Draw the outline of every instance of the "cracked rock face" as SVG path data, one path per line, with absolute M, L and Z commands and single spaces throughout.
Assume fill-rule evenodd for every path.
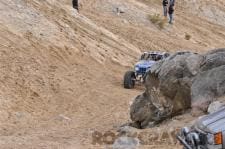
M 136 149 L 139 145 L 139 139 L 130 137 L 121 137 L 117 139 L 116 139 L 113 145 L 113 149 Z
M 225 53 L 225 49 L 218 49 L 202 55 L 189 52 L 178 52 L 164 60 L 154 65 L 148 73 L 145 82 L 146 89 L 144 93 L 136 97 L 136 98 L 131 106 L 130 115 L 132 120 L 142 128 L 151 127 L 160 122 L 170 117 L 180 114 L 189 108 L 193 108 L 193 113 L 198 113 L 207 112 L 207 109 L 210 103 L 215 100 L 215 98 L 223 96 L 225 92 L 225 58 L 224 60 Z

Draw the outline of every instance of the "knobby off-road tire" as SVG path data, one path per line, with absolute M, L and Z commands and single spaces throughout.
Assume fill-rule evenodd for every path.
M 131 71 L 127 71 L 124 76 L 124 88 L 129 89 L 130 89 L 134 88 L 135 84 L 135 78 L 136 80 L 135 73 L 136 72 Z

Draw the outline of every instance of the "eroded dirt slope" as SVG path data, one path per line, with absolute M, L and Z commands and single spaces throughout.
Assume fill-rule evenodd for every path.
M 213 48 L 224 47 L 224 43 L 223 40 L 225 36 L 224 31 L 224 3 L 222 0 L 216 1 L 208 1 L 202 0 L 198 1 L 192 0 L 191 1 L 183 0 L 177 1 L 175 13 L 175 21 L 174 25 L 164 24 L 164 28 L 160 30 L 154 24 L 149 21 L 149 16 L 160 14 L 162 17 L 162 8 L 160 0 L 119 0 L 115 2 L 114 0 L 97 0 L 93 1 L 85 1 L 82 12 L 83 13 L 91 18 L 104 27 L 129 41 L 142 50 L 165 50 L 169 51 L 180 50 L 189 50 L 199 52 L 206 51 Z M 124 12 L 117 16 L 116 10 L 118 8 Z M 186 41 L 185 35 L 190 35 L 191 39 Z
M 148 49 L 172 51 L 182 49 L 190 49 L 194 51 L 203 51 L 211 48 L 224 46 L 224 28 L 220 22 L 215 23 L 204 14 L 197 16 L 191 13 L 189 8 L 178 8 L 175 26 L 167 26 L 161 31 L 147 19 L 148 14 L 161 13 L 160 3 L 151 1 L 121 0 L 116 1 L 108 0 L 83 0 L 80 14 L 71 8 L 70 2 L 64 0 L 60 1 L 52 0 L 7 0 L 0 2 L 0 113 L 0 148 L 4 149 L 11 148 L 79 148 L 99 148 L 91 145 L 91 131 L 96 130 L 103 132 L 110 130 L 115 131 L 117 127 L 126 122 L 129 118 L 128 109 L 130 100 L 140 93 L 140 90 L 124 90 L 121 82 L 124 72 L 130 68 L 140 54 L 141 50 Z M 113 10 L 119 6 L 123 7 L 125 13 L 118 16 Z M 193 36 L 190 41 L 184 39 L 185 31 Z M 223 3 L 223 1 L 216 1 L 215 7 Z M 177 123 L 177 121 L 172 121 L 169 126 Z M 184 120 L 180 125 L 188 121 Z
M 0 148 L 32 148 L 50 148 L 59 147 L 66 148 L 70 147 L 75 148 L 79 148 L 82 143 L 82 139 L 87 139 L 87 134 L 90 133 L 90 129 L 109 129 L 116 125 L 122 124 L 128 115 L 123 107 L 128 107 L 130 98 L 133 98 L 138 91 L 128 91 L 122 89 L 121 81 L 124 67 L 131 65 L 136 57 L 140 53 L 139 50 L 127 42 L 101 27 L 96 26 L 93 22 L 84 16 L 78 14 L 68 6 L 61 2 L 45 1 L 23 1 L 25 0 L 9 1 L 0 2 L 1 17 L 0 18 L 0 51 L 1 55 L 0 62 L 1 69 L 0 82 L 1 86 L 0 113 Z

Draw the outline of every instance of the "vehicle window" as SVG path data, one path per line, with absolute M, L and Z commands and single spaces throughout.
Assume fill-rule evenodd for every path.
M 144 54 L 142 54 L 140 60 L 144 60 Z
M 163 58 L 163 56 L 161 55 L 157 55 L 156 60 L 157 61 L 164 59 Z
M 154 55 L 153 54 L 149 54 L 147 61 L 148 60 L 154 60 Z
M 163 55 L 153 54 L 144 53 L 144 55 L 143 53 L 140 60 L 147 60 L 154 61 L 158 61 L 163 59 Z
M 170 56 L 170 55 L 171 54 L 167 53 L 163 56 L 166 58 Z
M 160 55 L 155 54 L 151 54 L 150 53 L 149 58 L 148 60 L 157 61 L 162 59 L 162 56 Z
M 148 60 L 149 56 L 147 53 L 145 53 L 141 56 L 141 60 Z

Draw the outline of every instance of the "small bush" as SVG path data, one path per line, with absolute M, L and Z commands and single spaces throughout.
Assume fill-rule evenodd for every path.
M 191 39 L 191 35 L 186 33 L 185 34 L 185 38 L 186 40 L 190 40 Z
M 167 21 L 163 19 L 162 18 L 158 24 L 159 28 L 162 29 L 165 27 L 166 22 Z
M 155 14 L 153 15 L 149 15 L 149 20 L 154 24 L 158 24 L 156 23 L 160 22 L 160 18 L 159 14 Z
M 149 19 L 152 23 L 156 25 L 161 29 L 163 29 L 164 28 L 166 23 L 165 19 L 162 19 L 159 14 L 155 14 L 153 15 L 149 15 Z

